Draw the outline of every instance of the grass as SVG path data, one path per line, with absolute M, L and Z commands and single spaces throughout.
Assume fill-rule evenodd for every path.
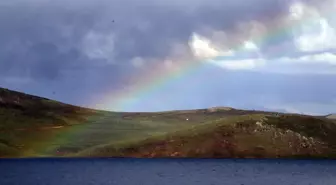
M 240 119 L 244 119 L 246 117 L 252 117 L 250 116 L 240 116 L 242 117 L 222 118 L 217 118 L 217 120 L 213 120 L 208 122 L 189 125 L 191 124 L 184 125 L 177 127 L 169 123 L 170 128 L 163 129 L 162 127 L 157 128 L 157 130 L 150 132 L 146 129 L 147 134 L 141 135 L 134 135 L 128 139 L 124 139 L 101 145 L 88 149 L 76 154 L 75 156 L 87 156 L 94 155 L 92 156 L 101 155 L 111 155 L 112 152 L 118 152 L 122 149 L 135 146 L 139 146 L 158 141 L 166 140 L 168 138 L 172 136 L 181 136 L 179 137 L 188 136 L 197 136 L 205 132 L 210 132 L 214 130 L 219 126 L 226 124 L 234 123 L 236 121 Z M 261 116 L 254 116 L 255 119 Z M 106 154 L 102 154 L 103 152 L 108 153 Z
M 0 157 L 52 157 L 56 156 L 65 157 L 101 156 L 106 157 L 116 156 L 131 157 L 209 157 L 213 158 L 232 157 L 319 157 L 323 156 L 330 157 L 335 156 L 336 128 L 335 121 L 323 117 L 283 114 L 276 116 L 270 112 L 241 110 L 229 108 L 205 109 L 182 111 L 170 111 L 154 113 L 143 113 L 109 112 L 83 108 L 74 106 L 51 100 L 0 88 Z M 262 125 L 255 124 L 262 121 Z
M 235 157 L 245 158 L 254 157 L 322 157 L 334 157 L 334 152 L 319 139 L 308 140 L 304 139 L 309 135 L 301 135 L 295 132 L 287 132 L 287 127 L 279 127 L 271 125 L 275 122 L 265 122 L 263 126 L 259 126 L 255 123 L 262 120 L 266 117 L 270 120 L 270 116 L 259 114 L 249 115 L 237 116 L 226 118 L 222 118 L 198 125 L 186 127 L 167 134 L 160 134 L 144 139 L 136 139 L 125 142 L 106 144 L 91 148 L 78 153 L 73 156 L 96 156 L 105 157 L 109 156 L 148 157 L 201 157 L 212 158 Z M 302 116 L 292 115 L 294 120 L 291 121 L 301 122 Z

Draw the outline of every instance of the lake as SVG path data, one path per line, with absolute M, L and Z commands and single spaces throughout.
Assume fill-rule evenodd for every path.
M 112 184 L 119 185 L 336 185 L 336 161 L 324 160 L 255 160 L 203 159 L 198 160 L 194 159 L 12 159 L 10 160 L 0 160 L 0 184 L 5 185 L 106 185 Z

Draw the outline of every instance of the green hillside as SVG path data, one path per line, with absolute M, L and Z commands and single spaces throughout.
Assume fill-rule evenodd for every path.
M 225 107 L 220 107 L 207 109 L 150 113 L 134 113 L 101 111 L 74 106 L 47 99 L 29 95 L 5 89 L 0 89 L 0 157 L 109 157 L 209 157 L 213 158 L 234 157 L 334 157 L 334 149 L 336 145 L 336 125 L 335 120 L 324 117 L 316 117 L 293 114 L 280 114 L 268 112 L 241 110 Z

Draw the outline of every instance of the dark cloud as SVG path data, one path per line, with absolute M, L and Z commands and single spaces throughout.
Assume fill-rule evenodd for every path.
M 262 23 L 265 27 L 266 33 L 261 34 L 270 36 L 257 40 L 262 52 L 272 57 L 284 55 L 283 48 L 294 51 L 284 53 L 294 55 L 295 51 L 292 39 L 291 28 L 285 29 L 288 7 L 294 0 L 173 0 L 169 1 L 159 0 L 61 0 L 57 1 L 37 0 L 13 0 L 9 1 L 0 1 L 0 85 L 6 85 L 15 89 L 60 100 L 77 104 L 87 103 L 82 99 L 98 99 L 94 96 L 104 95 L 108 92 L 132 85 L 137 78 L 155 68 L 144 69 L 133 66 L 131 60 L 135 57 L 139 57 L 145 60 L 154 58 L 153 62 L 162 62 L 164 58 L 170 58 L 172 47 L 176 44 L 187 45 L 191 35 L 195 32 L 210 38 L 214 31 L 222 31 L 228 34 L 228 42 L 221 44 L 236 48 L 248 37 L 249 28 L 240 25 L 254 21 Z M 205 65 L 203 70 L 193 76 L 187 77 L 176 85 L 162 90 L 162 96 L 150 98 L 157 102 L 161 99 L 166 99 L 165 106 L 153 103 L 154 109 L 174 109 L 178 107 L 191 108 L 211 106 L 221 104 L 229 104 L 233 102 L 243 105 L 261 95 L 267 95 L 271 97 L 281 94 L 281 98 L 294 102 L 313 100 L 326 102 L 336 95 L 334 90 L 329 90 L 323 97 L 315 96 L 322 93 L 335 77 L 319 77 L 314 76 L 298 78 L 284 75 L 267 75 L 252 73 L 229 72 L 217 67 Z M 142 104 L 137 108 L 152 110 L 150 105 Z M 317 6 L 317 0 L 305 0 L 303 1 Z M 30 85 L 21 85 L 27 81 Z M 22 83 L 15 85 L 21 79 Z M 192 95 L 186 98 L 185 94 Z
M 76 21 L 76 25 L 71 25 L 71 22 L 66 22 L 73 17 L 68 13 L 62 15 L 62 11 L 58 12 L 50 8 L 46 7 L 35 8 L 33 5 L 22 6 L 18 5 L 10 8 L 4 7 L 0 7 L 1 11 L 0 20 L 0 28 L 1 32 L 0 39 L 1 40 L 0 49 L 4 51 L 0 57 L 0 68 L 9 71 L 14 71 L 19 74 L 26 73 L 30 73 L 34 76 L 41 79 L 55 79 L 59 74 L 60 70 L 67 67 L 69 63 L 75 61 L 80 54 L 76 46 L 80 43 L 82 37 L 88 29 L 86 25 L 91 25 L 89 20 L 83 25 L 80 21 Z M 69 35 L 66 35 L 68 31 Z
M 34 0 L 27 2 L 17 0 L 0 7 L 0 50 L 5 52 L 0 55 L 0 66 L 2 70 L 19 72 L 26 71 L 31 71 L 36 78 L 56 79 L 63 69 L 67 69 L 72 64 L 76 62 L 83 65 L 89 65 L 88 58 L 84 59 L 86 54 L 83 50 L 83 41 L 88 33 L 99 34 L 103 37 L 110 34 L 114 34 L 114 58 L 109 60 L 120 62 L 126 62 L 134 57 L 149 57 L 160 58 L 170 54 L 171 45 L 175 43 L 187 43 L 192 32 L 199 31 L 206 27 L 216 30 L 229 30 L 235 28 L 237 22 L 256 20 L 270 22 L 275 18 L 284 13 L 287 5 L 282 1 L 278 0 L 232 1 L 174 1 L 170 3 L 161 1 L 154 1 L 148 0 L 139 2 L 130 0 L 124 1 L 78 1 L 74 0 L 53 2 L 48 1 Z

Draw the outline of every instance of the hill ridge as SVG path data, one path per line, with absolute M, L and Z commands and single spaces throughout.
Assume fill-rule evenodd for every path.
M 202 158 L 206 157 L 213 158 L 248 158 L 252 157 L 265 158 L 276 158 L 281 157 L 288 158 L 299 157 L 336 158 L 336 123 L 331 114 L 326 116 L 314 116 L 263 111 L 237 109 L 230 107 L 212 107 L 203 109 L 185 110 L 177 110 L 158 112 L 114 112 L 91 109 L 72 105 L 53 100 L 6 89 L 0 87 L 0 157 L 134 157 L 190 157 Z

